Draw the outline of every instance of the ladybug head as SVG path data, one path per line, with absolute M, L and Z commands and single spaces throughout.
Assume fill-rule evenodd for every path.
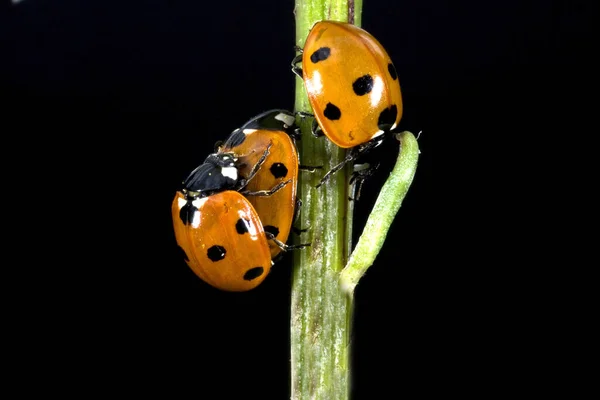
M 203 197 L 212 193 L 230 189 L 235 186 L 238 181 L 238 172 L 235 164 L 236 158 L 230 153 L 213 153 L 208 156 L 205 162 L 193 170 L 183 182 L 183 191 L 190 197 Z

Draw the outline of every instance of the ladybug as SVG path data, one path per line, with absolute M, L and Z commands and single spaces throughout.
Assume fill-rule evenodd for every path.
M 270 196 L 246 196 L 258 214 L 266 232 L 271 234 L 269 241 L 271 256 L 274 260 L 282 251 L 294 246 L 287 246 L 283 245 L 288 239 L 297 210 L 299 201 L 296 197 L 299 165 L 298 160 L 298 154 L 294 140 L 295 136 L 295 115 L 287 110 L 273 109 L 260 114 L 249 120 L 239 128 L 233 131 L 224 143 L 218 147 L 218 153 L 229 153 L 236 156 L 236 164 L 240 176 L 248 178 L 253 166 L 257 164 L 262 155 L 262 149 L 271 144 L 269 154 L 264 163 L 247 185 L 247 190 L 254 192 L 276 187 L 286 181 L 292 181 Z
M 277 129 L 290 129 L 290 113 L 279 110 L 272 110 L 254 118 L 232 133 L 224 144 L 188 175 L 172 202 L 172 217 L 176 241 L 183 252 L 186 263 L 202 280 L 219 289 L 227 291 L 247 291 L 259 285 L 269 273 L 273 263 L 273 257 L 283 251 L 305 247 L 311 244 L 286 245 L 295 207 L 284 200 L 292 198 L 295 203 L 298 164 L 294 141 L 285 132 Z M 286 162 L 292 172 L 282 176 L 283 162 L 268 162 L 270 176 L 263 169 L 272 155 Z M 274 223 L 266 230 L 260 215 L 252 202 L 260 206 L 264 216 Z M 277 200 L 264 203 L 259 202 L 262 197 Z M 267 138 L 253 134 L 265 130 Z M 282 190 L 284 197 L 273 197 Z M 272 244 L 278 246 L 278 251 L 273 251 Z M 254 138 L 248 141 L 247 136 Z
M 192 198 L 181 192 L 177 193 L 172 205 L 174 229 L 177 242 L 185 254 L 185 260 L 188 265 L 202 280 L 216 288 L 227 291 L 246 291 L 254 288 L 260 284 L 270 272 L 272 262 L 268 244 L 262 224 L 255 210 L 247 199 L 237 191 L 227 190 L 207 197 Z
M 269 145 L 250 172 L 248 178 L 239 178 L 235 157 L 228 153 L 217 153 L 209 155 L 203 164 L 192 171 L 184 181 L 182 190 L 177 191 L 172 203 L 172 218 L 176 241 L 183 251 L 186 262 L 196 275 L 209 284 L 219 289 L 227 291 L 247 291 L 259 285 L 269 273 L 272 265 L 271 254 L 268 243 L 268 236 L 256 211 L 244 194 L 256 194 L 245 190 L 248 180 L 252 179 L 266 158 L 270 147 Z M 275 192 L 291 181 L 287 180 L 284 184 L 263 193 Z
M 359 155 L 379 145 L 387 133 L 396 128 L 402 116 L 403 108 L 401 92 L 397 73 L 390 57 L 379 41 L 366 31 L 352 24 L 334 21 L 319 21 L 314 24 L 308 35 L 303 49 L 298 49 L 301 53 L 292 60 L 292 71 L 303 80 L 309 101 L 314 113 L 313 134 L 319 136 L 323 134 L 339 147 L 352 149 L 344 161 L 328 172 L 322 180 L 321 184 L 334 172 L 343 167 L 347 162 L 355 160 Z M 302 60 L 302 67 L 297 66 Z M 300 113 L 305 116 L 312 114 Z

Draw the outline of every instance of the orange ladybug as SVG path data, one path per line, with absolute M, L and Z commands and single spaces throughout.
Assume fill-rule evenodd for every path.
M 290 113 L 272 110 L 248 121 L 242 128 L 235 130 L 217 152 L 209 155 L 203 163 L 191 172 L 183 182 L 182 189 L 176 193 L 171 209 L 176 242 L 185 254 L 185 261 L 198 277 L 216 288 L 227 291 L 247 291 L 259 285 L 269 273 L 273 264 L 273 254 L 277 255 L 280 251 L 305 247 L 310 244 L 285 245 L 293 219 L 298 167 L 294 143 L 287 132 Z M 252 202 L 256 203 L 267 220 L 272 222 L 266 230 Z M 285 196 L 275 198 L 281 190 Z M 270 245 L 278 247 L 279 251 L 275 251 Z M 263 198 L 270 201 L 261 202 Z
M 227 291 L 246 291 L 254 288 L 260 284 L 270 272 L 272 262 L 269 248 L 263 227 L 256 212 L 248 200 L 237 191 L 229 190 L 200 198 L 189 197 L 178 191 L 172 204 L 173 223 L 176 239 L 185 254 L 185 260 L 190 268 L 204 281 L 216 288 Z
M 268 155 L 264 163 L 245 188 L 251 192 L 255 192 L 276 187 L 286 181 L 292 181 L 269 196 L 246 196 L 254 207 L 261 221 L 266 232 L 272 234 L 269 244 L 272 258 L 276 258 L 286 246 L 282 246 L 288 239 L 297 208 L 296 192 L 297 188 L 299 163 L 297 150 L 293 139 L 295 132 L 295 115 L 287 110 L 273 109 L 260 114 L 248 121 L 241 127 L 232 132 L 228 138 L 218 151 L 234 154 L 237 160 L 235 164 L 241 177 L 247 177 L 262 155 L 262 150 L 271 145 Z
M 366 31 L 352 24 L 334 21 L 319 21 L 312 26 L 301 52 L 292 62 L 292 69 L 303 81 L 314 116 L 313 134 L 317 135 L 324 134 L 339 147 L 353 149 L 345 161 L 328 173 L 324 179 L 366 151 L 380 144 L 385 134 L 396 128 L 402 116 L 403 105 L 398 76 L 392 60 L 379 41 Z M 302 60 L 302 68 L 296 65 Z
M 272 261 L 266 233 L 255 209 L 246 197 L 241 193 L 248 181 L 238 176 L 235 157 L 227 153 L 210 154 L 203 164 L 192 171 L 183 183 L 183 188 L 175 194 L 171 209 L 176 242 L 185 254 L 185 260 L 188 265 L 202 280 L 219 289 L 227 291 L 246 291 L 254 288 L 260 284 L 270 272 Z M 247 178 L 251 179 L 267 157 L 269 146 Z

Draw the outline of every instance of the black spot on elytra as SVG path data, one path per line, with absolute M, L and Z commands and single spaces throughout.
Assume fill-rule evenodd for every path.
M 264 271 L 263 267 L 255 267 L 250 269 L 244 274 L 243 279 L 249 281 L 253 280 L 257 278 L 262 275 Z
M 326 60 L 330 55 L 330 48 L 326 47 L 321 47 L 311 54 L 310 59 L 312 63 L 315 63 Z
M 248 227 L 249 223 L 249 221 L 242 218 L 240 218 L 236 223 L 235 227 L 238 234 L 242 235 L 248 232 L 249 231 Z
M 391 63 L 388 64 L 388 69 L 389 73 L 393 80 L 396 80 L 397 78 L 397 73 L 395 68 L 393 64 Z
M 189 261 L 189 259 L 187 255 L 187 254 L 182 247 L 178 245 L 179 253 L 180 251 L 180 256 L 182 256 L 183 257 L 185 261 Z
M 288 172 L 288 170 L 286 166 L 282 163 L 273 163 L 270 168 L 270 171 L 275 178 L 281 178 L 287 176 Z
M 195 213 L 199 210 L 194 206 L 191 201 L 187 201 L 185 205 L 180 209 L 179 216 L 184 225 L 189 225 L 192 223 Z
M 225 258 L 226 250 L 224 247 L 218 245 L 214 245 L 207 250 L 207 255 L 210 260 L 214 262 L 220 261 L 221 260 Z
M 354 91 L 356 95 L 361 96 L 370 93 L 373 87 L 373 78 L 368 74 L 360 77 L 355 80 L 352 85 Z
M 265 225 L 264 228 L 265 232 L 267 232 L 273 235 L 273 237 L 277 237 L 279 233 L 279 228 L 271 225 Z
M 378 121 L 378 128 L 384 131 L 389 131 L 396 121 L 397 113 L 397 105 L 393 105 L 388 108 L 384 109 L 380 114 Z
M 323 113 L 326 118 L 330 120 L 339 120 L 341 117 L 341 112 L 339 108 L 333 104 L 332 103 L 328 103 Z

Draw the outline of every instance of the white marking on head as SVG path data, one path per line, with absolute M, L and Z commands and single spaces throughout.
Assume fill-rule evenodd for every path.
M 221 171 L 222 175 L 231 179 L 235 181 L 237 181 L 238 177 L 237 171 L 238 173 L 238 171 L 236 167 L 225 167 L 221 169 Z
M 257 131 L 257 129 L 244 129 L 243 132 L 245 135 L 249 135 Z
M 281 121 L 288 127 L 292 126 L 295 122 L 295 117 L 292 115 L 291 115 L 284 113 L 280 113 L 275 116 L 275 119 Z

